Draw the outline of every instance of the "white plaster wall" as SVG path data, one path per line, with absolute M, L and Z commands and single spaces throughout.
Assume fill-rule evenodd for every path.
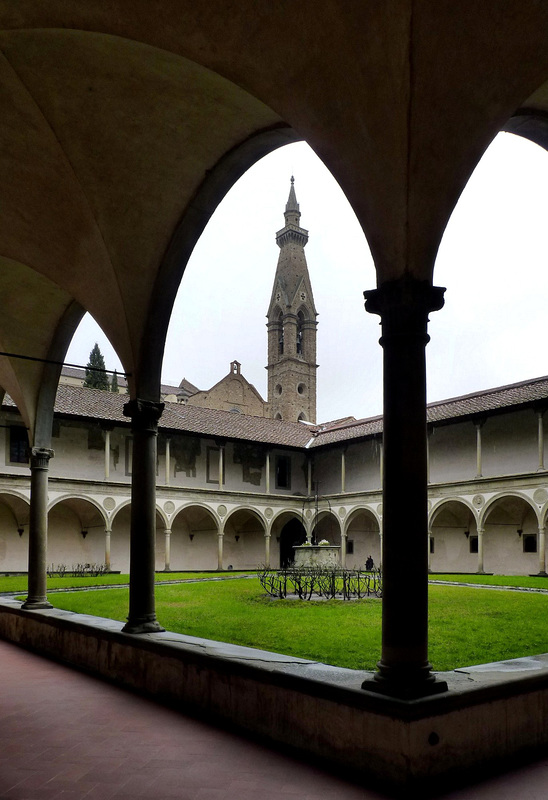
M 23 535 L 20 537 L 17 531 L 17 527 L 12 512 L 4 505 L 0 503 L 0 572 L 9 571 L 24 571 L 27 569 L 28 557 L 28 526 L 25 526 Z
M 504 475 L 525 472 L 535 472 L 538 467 L 538 447 L 537 428 L 538 424 L 536 415 L 533 410 L 528 410 L 490 417 L 482 428 L 482 472 L 484 476 Z
M 223 547 L 223 565 L 226 570 L 230 565 L 236 570 L 247 569 L 254 570 L 265 563 L 265 540 L 263 532 L 258 530 L 254 532 L 243 532 L 239 534 L 239 541 L 236 543 L 234 534 L 225 535 Z
M 477 571 L 478 559 L 478 553 L 470 553 L 469 539 L 465 535 L 465 530 L 469 530 L 472 536 L 477 534 L 474 526 L 469 527 L 464 525 L 460 528 L 441 525 L 439 526 L 433 525 L 432 534 L 434 541 L 434 552 L 430 556 L 430 567 L 433 572 L 461 572 L 472 573 Z
M 447 482 L 458 480 L 474 479 L 476 472 L 476 430 L 472 422 L 466 422 L 443 426 L 436 426 L 428 437 L 429 447 L 429 467 L 430 483 Z
M 518 535 L 515 527 L 487 523 L 485 527 L 484 540 L 484 571 L 499 574 L 533 574 L 538 572 L 538 553 L 523 553 L 523 541 Z M 523 532 L 533 534 L 538 532 L 532 523 L 524 524 Z
M 380 471 L 382 444 L 378 438 L 350 445 L 347 450 L 345 459 L 346 469 L 345 491 L 349 492 L 377 490 L 381 488 L 381 476 Z
M 55 567 L 59 564 L 64 564 L 69 568 L 79 563 L 104 564 L 105 540 L 104 530 L 97 528 L 90 528 L 85 539 L 81 536 L 81 525 L 76 515 L 68 508 L 60 504 L 51 510 L 48 517 L 48 534 L 47 563 Z
M 313 454 L 314 463 L 313 474 L 313 481 L 318 484 L 320 494 L 335 494 L 341 492 L 341 452 L 338 448 L 332 451 L 318 451 Z
M 120 510 L 116 516 L 112 525 L 111 542 L 111 569 L 114 571 L 119 571 L 126 574 L 129 572 L 130 546 L 130 508 L 128 506 Z
M 370 554 L 374 561 L 375 567 L 379 568 L 380 562 L 380 541 L 378 533 L 374 533 L 370 531 L 357 530 L 347 537 L 354 540 L 354 553 L 350 555 L 347 554 L 346 563 L 347 567 L 353 569 L 364 569 L 367 558 Z

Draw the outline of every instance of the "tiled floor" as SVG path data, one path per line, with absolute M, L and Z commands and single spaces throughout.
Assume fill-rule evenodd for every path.
M 384 800 L 384 796 L 234 734 L 190 718 L 6 643 L 0 642 L 0 800 L 99 800 L 139 798 L 198 800 Z M 545 761 L 468 789 L 444 795 L 445 800 L 502 800 L 520 798 L 544 800 L 548 797 L 548 756 Z

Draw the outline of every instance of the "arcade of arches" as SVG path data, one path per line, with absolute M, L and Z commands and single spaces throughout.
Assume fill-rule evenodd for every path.
M 548 145 L 548 5 L 531 0 L 444 3 L 437 0 L 340 4 L 321 0 L 303 0 L 297 8 L 264 0 L 243 0 L 239 5 L 166 0 L 159 15 L 155 5 L 140 4 L 138 13 L 129 13 L 125 1 L 77 3 L 6 0 L 0 6 L 1 159 L 0 164 L 0 286 L 4 312 L 0 324 L 0 386 L 16 403 L 30 437 L 29 582 L 27 609 L 47 607 L 45 578 L 48 487 L 54 395 L 65 350 L 84 310 L 93 314 L 117 350 L 128 376 L 130 398 L 124 409 L 133 430 L 130 521 L 130 603 L 127 633 L 158 631 L 154 602 L 156 503 L 156 434 L 163 410 L 160 394 L 160 368 L 169 315 L 188 257 L 215 207 L 236 179 L 262 155 L 290 141 L 305 139 L 324 161 L 343 189 L 368 238 L 377 271 L 377 287 L 366 292 L 366 309 L 381 317 L 384 368 L 383 509 L 383 649 L 375 688 L 409 696 L 441 690 L 430 669 L 427 653 L 428 502 L 425 367 L 428 315 L 443 307 L 443 289 L 433 286 L 435 255 L 448 219 L 481 154 L 500 129 L 511 130 L 544 146 Z M 489 506 L 486 492 L 482 496 L 487 510 L 477 534 L 478 553 L 488 566 L 491 540 L 499 535 L 510 558 L 513 526 L 519 525 L 523 546 L 531 548 L 537 522 L 537 555 L 543 551 L 543 519 L 510 496 Z M 432 526 L 433 559 L 443 547 L 455 554 L 458 525 L 465 525 L 465 510 L 451 506 L 437 516 Z M 68 536 L 81 524 L 90 524 L 84 543 L 97 537 L 96 517 L 71 497 L 52 510 Z M 229 524 L 259 552 L 260 520 L 243 509 Z M 179 521 L 198 539 L 215 536 L 213 522 L 193 511 Z M 410 570 L 419 590 L 409 597 L 400 591 Z M 15 498 L 2 505 L 2 514 L 17 516 L 22 510 Z M 351 523 L 367 532 L 371 523 L 358 517 Z

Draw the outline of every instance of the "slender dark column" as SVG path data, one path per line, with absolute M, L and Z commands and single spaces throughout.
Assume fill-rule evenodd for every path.
M 428 608 L 427 444 L 425 347 L 429 339 L 427 333 L 428 313 L 443 307 L 443 289 L 405 275 L 365 294 L 367 312 L 380 314 L 382 329 L 381 343 L 384 355 L 383 514 L 383 599 L 382 654 L 374 680 L 363 683 L 363 688 L 409 699 L 446 690 L 444 682 L 436 681 L 427 658 Z
M 155 632 L 164 630 L 156 620 L 154 583 L 155 575 L 156 490 L 157 428 L 165 404 L 137 399 L 131 401 L 124 406 L 124 415 L 131 417 L 133 438 L 130 549 L 130 591 L 128 620 L 123 630 L 129 633 L 142 633 Z
M 28 595 L 22 608 L 29 609 L 52 608 L 47 599 L 47 500 L 49 459 L 54 456 L 54 451 L 48 448 L 32 447 L 30 452 L 31 488 L 29 522 L 28 584 Z

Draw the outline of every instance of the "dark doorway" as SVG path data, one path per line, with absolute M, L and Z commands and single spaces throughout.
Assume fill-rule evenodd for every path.
M 306 533 L 302 522 L 295 518 L 286 523 L 280 534 L 280 565 L 282 569 L 293 566 L 295 556 L 293 548 L 295 546 L 302 545 L 306 540 Z

